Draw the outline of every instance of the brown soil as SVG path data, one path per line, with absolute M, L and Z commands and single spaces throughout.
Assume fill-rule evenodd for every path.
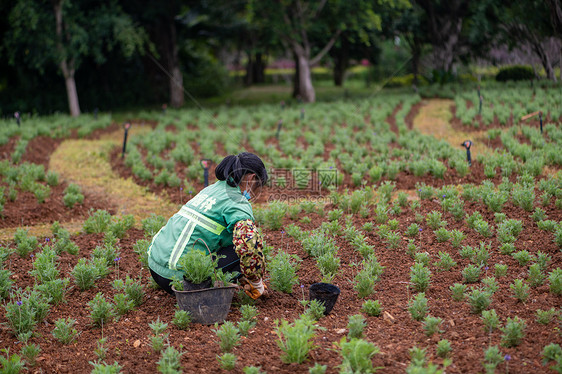
M 399 131 L 397 126 L 396 123 L 396 113 L 402 108 L 403 104 L 402 101 L 400 104 L 395 107 L 391 115 L 388 116 L 385 120 L 389 125 L 390 126 L 390 130 L 394 132 L 397 135 L 399 135 Z
M 413 126 L 414 118 L 416 117 L 420 110 L 420 108 L 424 105 L 421 100 L 418 103 L 414 104 L 405 118 L 405 122 L 407 125 L 408 129 L 412 130 Z
M 443 361 L 436 354 L 436 343 L 442 339 L 450 340 L 452 348 L 452 365 L 445 370 L 450 373 L 482 373 L 483 352 L 490 344 L 499 346 L 503 355 L 510 354 L 509 368 L 505 362 L 498 366 L 499 372 L 522 373 L 547 373 L 552 371 L 541 363 L 541 348 L 550 343 L 562 344 L 559 324 L 556 320 L 545 326 L 536 322 L 535 311 L 541 309 L 560 308 L 562 296 L 550 294 L 547 280 L 542 286 L 531 288 L 529 300 L 525 303 L 517 302 L 509 286 L 516 279 L 527 279 L 528 267 L 519 265 L 511 256 L 500 254 L 497 237 L 484 238 L 461 222 L 456 222 L 449 213 L 443 213 L 448 230 L 459 229 L 467 235 L 462 244 L 478 248 L 480 241 L 491 244 L 489 269 L 483 270 L 482 278 L 493 275 L 494 263 L 508 264 L 507 277 L 498 279 L 499 289 L 492 298 L 490 309 L 495 309 L 503 327 L 508 317 L 518 316 L 526 321 L 525 336 L 521 344 L 513 348 L 501 347 L 502 331 L 485 332 L 479 316 L 471 313 L 467 302 L 452 302 L 449 286 L 462 282 L 461 272 L 471 261 L 462 258 L 449 242 L 439 243 L 424 219 L 418 223 L 422 229 L 415 242 L 421 252 L 428 252 L 431 257 L 431 285 L 426 292 L 430 315 L 442 318 L 441 332 L 431 337 L 425 336 L 422 322 L 413 321 L 407 309 L 413 290 L 408 286 L 413 259 L 406 253 L 407 238 L 403 237 L 398 249 L 389 249 L 374 231 L 366 234 L 366 241 L 374 246 L 376 256 L 385 269 L 380 281 L 375 285 L 375 293 L 366 299 L 379 300 L 385 312 L 392 317 L 368 317 L 364 337 L 378 346 L 382 352 L 374 356 L 373 363 L 380 373 L 403 373 L 410 362 L 409 349 L 416 345 L 427 350 L 427 358 L 438 364 Z M 191 325 L 188 331 L 179 330 L 172 324 L 176 300 L 162 291 L 150 288 L 150 274 L 142 267 L 131 247 L 145 235 L 141 230 L 131 229 L 119 242 L 120 256 L 108 277 L 99 279 L 94 288 L 82 292 L 75 286 L 66 293 L 66 302 L 52 307 L 45 321 L 37 325 L 29 342 L 42 347 L 35 366 L 27 372 L 70 373 L 91 371 L 90 361 L 97 360 L 94 352 L 98 338 L 106 337 L 107 363 L 119 362 L 126 373 L 155 373 L 160 355 L 151 349 L 149 323 L 159 318 L 168 325 L 169 344 L 185 352 L 181 360 L 183 372 L 224 372 L 219 367 L 215 357 L 221 353 L 213 326 Z M 256 302 L 259 312 L 257 324 L 232 352 L 239 358 L 234 372 L 241 373 L 244 366 L 260 366 L 269 373 L 306 373 L 315 361 L 328 366 L 328 373 L 337 373 L 341 358 L 335 343 L 347 334 L 348 316 L 359 314 L 363 300 L 358 298 L 352 282 L 357 270 L 350 264 L 360 262 L 361 257 L 343 236 L 336 237 L 341 263 L 340 271 L 333 281 L 342 291 L 332 312 L 317 323 L 326 330 L 317 331 L 310 358 L 302 364 L 285 364 L 280 358 L 281 352 L 276 343 L 275 321 L 279 319 L 294 320 L 304 311 L 300 301 L 307 296 L 309 286 L 321 279 L 314 260 L 304 252 L 301 244 L 285 234 L 284 229 L 294 223 L 306 231 L 316 228 L 327 219 L 311 212 L 309 224 L 284 218 L 282 230 L 274 231 L 262 228 L 267 245 L 298 255 L 302 260 L 298 272 L 299 281 L 290 295 L 270 289 L 270 296 Z M 100 291 L 110 300 L 118 292 L 112 288 L 112 281 L 126 276 L 141 277 L 145 290 L 144 304 L 101 329 L 92 325 L 88 303 Z M 539 250 L 553 257 L 546 273 L 562 266 L 562 253 L 553 241 L 553 234 L 539 230 L 526 211 L 507 203 L 503 211 L 507 217 L 522 220 L 524 228 L 515 244 L 518 250 L 527 250 L 534 256 Z M 399 173 L 396 183 L 398 189 L 413 189 L 417 181 L 436 186 L 461 183 L 479 183 L 484 179 L 482 166 L 474 162 L 469 175 L 461 179 L 450 169 L 442 180 L 429 176 L 418 178 L 406 172 Z M 72 278 L 71 271 L 81 257 L 89 258 L 94 248 L 103 243 L 103 234 L 82 234 L 72 236 L 72 240 L 81 248 L 77 256 L 62 253 L 57 261 L 61 276 Z M 10 270 L 16 287 L 33 286 L 35 280 L 29 275 L 35 257 L 22 258 L 13 253 L 5 263 L 5 268 Z M 74 318 L 80 335 L 72 344 L 64 345 L 55 340 L 51 333 L 58 318 Z M 424 200 L 417 212 L 405 208 L 395 217 L 399 222 L 398 232 L 402 233 L 415 221 L 417 213 L 423 216 L 432 211 L 442 211 L 439 202 Z M 5 314 L 0 312 L 0 346 L 10 348 L 10 353 L 19 353 L 22 346 L 7 327 Z M 21 211 L 32 211 L 39 208 L 21 192 L 16 201 L 18 210 L 5 211 L 6 219 L 17 221 Z M 85 207 L 76 207 L 63 218 L 52 208 L 39 213 L 39 223 L 81 217 L 77 210 Z M 467 201 L 464 210 L 469 214 L 478 211 L 495 228 L 494 215 L 484 206 Z M 190 197 L 184 192 L 136 182 L 168 196 L 177 203 Z M 436 264 L 440 252 L 449 253 L 458 264 L 450 271 L 440 271 Z M 111 153 L 111 163 L 121 177 L 131 177 L 130 169 L 123 166 L 118 149 Z M 562 221 L 562 211 L 555 208 L 553 200 L 545 210 L 550 220 Z M 235 322 L 241 320 L 236 296 L 227 319 Z M 372 214 L 366 219 L 353 216 L 355 228 L 375 219 Z M 266 188 L 257 202 L 266 201 L 276 191 Z M 62 201 L 61 194 L 53 192 L 50 199 Z M 46 246 L 51 238 L 39 238 L 41 244 Z M 98 207 L 110 210 L 102 201 L 96 201 Z M 44 160 L 34 159 L 30 162 L 45 164 Z M 350 176 L 346 175 L 346 187 L 350 186 Z M 1 243 L 13 248 L 14 243 Z M 501 178 L 497 177 L 492 180 L 497 184 Z M 315 196 L 325 196 L 325 190 Z M 335 208 L 328 204 L 326 211 Z
M 432 273 L 431 284 L 426 293 L 429 303 L 429 315 L 442 318 L 441 333 L 429 338 L 424 333 L 422 323 L 412 320 L 407 309 L 408 299 L 414 292 L 407 287 L 410 279 L 409 274 L 413 261 L 405 252 L 406 238 L 398 249 L 389 250 L 374 231 L 367 234 L 367 241 L 376 248 L 375 252 L 379 261 L 386 268 L 370 299 L 377 299 L 394 320 L 382 317 L 368 317 L 365 338 L 379 347 L 382 352 L 374 357 L 373 364 L 383 373 L 402 373 L 409 362 L 409 349 L 416 345 L 427 350 L 428 358 L 435 363 L 443 362 L 435 354 L 437 340 L 448 339 L 452 346 L 452 364 L 446 371 L 452 373 L 481 372 L 483 352 L 491 344 L 500 346 L 501 354 L 511 354 L 510 373 L 549 372 L 540 362 L 540 350 L 549 343 L 562 343 L 562 339 L 553 322 L 546 326 L 536 323 L 534 312 L 538 309 L 559 308 L 561 299 L 548 292 L 548 284 L 531 289 L 528 303 L 517 302 L 508 286 L 517 278 L 526 278 L 528 272 L 510 256 L 499 254 L 496 238 L 485 239 L 455 220 L 448 214 L 444 214 L 449 229 L 460 229 L 467 234 L 464 245 L 478 246 L 480 240 L 491 244 L 490 268 L 483 276 L 492 275 L 495 262 L 508 264 L 508 276 L 498 280 L 500 288 L 492 298 L 491 308 L 496 310 L 503 325 L 508 317 L 518 316 L 527 322 L 526 335 L 521 344 L 513 348 L 501 347 L 501 332 L 486 333 L 478 315 L 471 314 L 467 303 L 452 301 L 449 286 L 456 282 L 462 282 L 461 271 L 468 264 L 449 243 L 438 243 L 431 229 L 421 222 L 422 231 L 416 241 L 420 251 L 429 253 L 433 261 L 430 267 Z M 221 352 L 212 326 L 192 325 L 188 331 L 178 330 L 172 323 L 176 300 L 162 291 L 148 288 L 150 276 L 146 269 L 142 269 L 132 248 L 133 243 L 144 237 L 141 231 L 133 229 L 119 243 L 120 259 L 107 278 L 99 279 L 93 289 L 81 292 L 76 286 L 67 292 L 66 302 L 52 307 L 47 319 L 36 327 L 34 337 L 29 340 L 42 348 L 34 371 L 69 373 L 90 371 L 92 367 L 87 362 L 95 360 L 94 350 L 98 339 L 102 338 L 102 330 L 92 325 L 87 304 L 100 291 L 110 300 L 116 292 L 110 284 L 115 278 L 142 276 L 146 294 L 142 306 L 103 327 L 103 336 L 107 338 L 107 362 L 119 361 L 125 372 L 155 373 L 159 354 L 152 351 L 150 344 L 151 331 L 148 324 L 159 318 L 168 325 L 169 343 L 185 352 L 181 361 L 184 372 L 221 372 L 215 357 Z M 280 358 L 281 352 L 276 344 L 275 319 L 294 320 L 304 311 L 299 301 L 307 297 L 309 286 L 321 279 L 313 259 L 304 253 L 300 244 L 280 231 L 264 230 L 267 243 L 275 248 L 282 248 L 302 259 L 298 273 L 299 281 L 290 295 L 270 289 L 270 296 L 256 304 L 259 310 L 257 325 L 233 352 L 238 357 L 237 374 L 244 366 L 255 365 L 271 373 L 306 373 L 315 361 L 329 366 L 328 373 L 335 373 L 342 360 L 333 344 L 346 335 L 348 316 L 359 313 L 364 300 L 358 299 L 351 282 L 357 270 L 349 264 L 360 261 L 360 256 L 343 237 L 336 237 L 342 269 L 333 282 L 341 289 L 341 294 L 331 314 L 318 322 L 325 330 L 318 331 L 314 340 L 316 347 L 304 364 L 284 364 Z M 534 254 L 539 250 L 553 257 L 547 271 L 562 266 L 562 254 L 552 240 L 552 235 L 541 232 L 531 220 L 527 212 L 507 204 L 504 210 L 508 217 L 523 220 L 524 228 L 516 243 L 517 249 L 525 249 Z M 63 253 L 58 260 L 61 276 L 71 277 L 70 272 L 80 257 L 89 257 L 93 248 L 103 243 L 103 234 L 81 234 L 71 238 L 81 249 L 78 257 Z M 8 262 L 8 268 L 14 273 L 12 277 L 18 287 L 32 286 L 34 281 L 30 274 L 33 258 L 21 258 L 13 253 Z M 53 339 L 51 332 L 57 319 L 70 317 L 77 321 L 76 327 L 81 333 L 75 342 L 65 346 Z M 451 271 L 441 272 L 435 264 L 440 251 L 449 253 L 458 264 Z M 0 342 L 17 353 L 22 346 L 3 324 L 0 331 Z M 399 232 L 404 232 L 414 220 L 414 213 L 408 209 L 395 217 L 399 222 Z M 311 223 L 301 224 L 285 218 L 284 225 L 294 223 L 310 231 L 326 219 L 310 213 Z M 479 210 L 487 221 L 493 224 L 493 214 L 483 207 L 467 202 L 467 214 Z M 441 208 L 436 201 L 423 201 L 420 215 Z M 236 297 L 227 320 L 234 321 L 240 320 Z M 562 212 L 549 206 L 546 210 L 550 219 L 562 220 Z M 372 220 L 355 216 L 353 220 L 356 228 Z M 508 370 L 505 363 L 498 366 L 500 371 Z M 2 314 L 0 323 L 7 322 Z

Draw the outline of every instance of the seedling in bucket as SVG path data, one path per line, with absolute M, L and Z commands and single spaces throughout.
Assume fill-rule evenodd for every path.
M 128 132 L 131 127 L 132 126 L 130 122 L 127 122 L 123 124 L 124 132 L 124 136 L 122 152 L 122 158 L 124 158 L 124 156 L 126 149 L 126 144 L 127 140 Z
M 184 291 L 179 291 L 173 285 L 172 287 L 181 310 L 187 311 L 192 315 L 194 323 L 209 324 L 220 323 L 224 321 L 229 312 L 231 303 L 236 287 L 227 283 L 235 275 L 229 273 L 223 274 L 222 270 L 216 270 L 218 259 L 217 255 L 213 257 L 207 247 L 208 254 L 194 248 L 180 258 L 177 267 L 184 272 Z
M 471 166 L 471 156 L 470 149 L 472 145 L 473 144 L 471 140 L 467 140 L 460 144 L 466 149 L 467 153 L 467 161 L 470 166 Z
M 201 159 L 200 162 L 200 164 L 204 171 L 204 185 L 206 188 L 209 184 L 209 169 L 212 163 L 212 160 L 208 159 Z

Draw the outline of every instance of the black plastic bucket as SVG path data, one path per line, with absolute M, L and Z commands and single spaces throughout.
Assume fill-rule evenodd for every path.
M 212 279 L 210 278 L 203 282 L 198 284 L 193 283 L 189 281 L 184 278 L 183 283 L 184 291 L 189 291 L 205 289 L 213 287 L 212 286 Z
M 236 290 L 235 286 L 208 288 L 200 290 L 188 291 L 176 291 L 172 285 L 180 309 L 190 312 L 192 318 L 192 322 L 201 324 L 210 325 L 216 323 L 222 323 L 226 318 L 229 312 L 233 296 Z
M 336 286 L 332 284 L 324 283 L 315 283 L 310 286 L 309 291 L 309 299 L 311 300 L 315 299 L 323 303 L 325 307 L 324 315 L 327 315 L 331 312 L 337 300 L 340 293 L 340 289 Z

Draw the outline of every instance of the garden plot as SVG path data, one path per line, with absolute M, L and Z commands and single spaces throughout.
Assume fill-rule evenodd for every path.
M 268 245 L 270 298 L 256 302 L 257 318 L 240 313 L 248 299 L 237 296 L 228 320 L 233 324 L 231 333 L 213 327 L 188 324 L 187 330 L 172 297 L 151 288 L 144 255 L 150 237 L 166 220 L 156 217 L 141 222 L 144 230 L 132 229 L 132 216 L 116 218 L 99 210 L 84 223 L 81 235 L 72 235 L 54 224 L 50 237 L 33 239 L 22 230 L 3 250 L 3 295 L 5 299 L 1 338 L 12 354 L 24 352 L 31 363 L 37 347 L 36 365 L 46 371 L 89 371 L 94 363 L 119 364 L 125 371 L 156 372 L 159 366 L 183 353 L 178 359 L 185 372 L 203 370 L 218 371 L 221 364 L 216 359 L 232 344 L 236 370 L 255 365 L 268 372 L 305 372 L 316 363 L 329 366 L 329 373 L 361 351 L 373 353 L 372 359 L 352 364 L 381 367 L 380 372 L 403 372 L 407 365 L 447 367 L 447 372 L 482 371 L 485 365 L 516 373 L 550 371 L 541 361 L 562 339 L 559 332 L 562 273 L 560 210 L 553 197 L 562 189 L 559 176 L 537 183 L 528 179 L 498 187 L 509 196 L 504 204 L 489 206 L 493 187 L 486 185 L 467 189 L 421 187 L 418 200 L 409 201 L 402 192 L 392 199 L 394 186 L 387 183 L 376 189 L 366 188 L 350 195 L 333 192 L 333 205 L 322 205 L 311 202 L 288 206 L 279 202 L 255 211 Z M 331 314 L 323 318 L 313 306 L 304 306 L 308 285 L 323 280 L 339 285 L 342 293 Z M 310 335 L 297 347 L 281 349 L 277 344 L 297 338 L 291 334 Z M 520 194 L 522 187 L 537 196 L 542 192 L 551 194 L 551 200 L 532 198 L 530 206 Z M 252 322 L 246 336 L 237 339 L 245 319 Z M 222 333 L 235 341 L 220 344 Z
M 273 171 L 270 185 L 260 198 L 261 202 L 273 200 L 291 189 L 291 194 L 297 196 L 322 195 L 330 188 L 356 188 L 383 181 L 395 181 L 398 189 L 414 189 L 417 182 L 423 182 L 438 186 L 463 183 L 479 183 L 488 178 L 496 178 L 496 183 L 523 170 L 539 176 L 546 165 L 557 171 L 562 161 L 560 153 L 560 130 L 553 122 L 545 126 L 545 135 L 539 138 L 536 131 L 529 127 L 510 128 L 508 135 L 499 130 L 489 134 L 489 138 L 512 137 L 516 142 L 511 144 L 510 154 L 501 150 L 476 153 L 472 169 L 467 166 L 465 150 L 458 144 L 430 136 L 428 132 L 410 131 L 405 119 L 420 98 L 416 96 L 389 95 L 382 98 L 353 102 L 338 102 L 308 106 L 304 112 L 299 108 L 281 108 L 271 105 L 258 106 L 251 114 L 239 108 L 225 108 L 216 114 L 186 110 L 162 114 L 140 113 L 141 117 L 154 121 L 159 119 L 159 123 L 151 133 L 132 137 L 124 162 L 120 156 L 120 150 L 115 149 L 111 158 L 113 166 L 123 178 L 130 178 L 156 192 L 163 193 L 176 203 L 183 203 L 202 187 L 202 170 L 199 159 L 212 159 L 215 166 L 226 154 L 237 153 L 242 145 L 245 149 L 259 154 Z M 533 137 L 532 145 L 526 144 L 526 136 Z M 211 183 L 213 179 L 213 165 L 210 170 Z M 475 148 L 482 147 L 481 141 Z
M 463 164 L 465 152 L 448 143 L 410 130 L 402 120 L 420 98 L 397 96 L 381 101 L 322 105 L 318 113 L 308 106 L 303 118 L 318 121 L 300 131 L 300 108 L 261 107 L 262 114 L 272 114 L 267 134 L 258 136 L 260 113 L 251 122 L 233 120 L 245 112 L 231 107 L 229 127 L 246 137 L 243 143 L 251 150 L 265 139 L 268 162 L 279 156 L 278 165 L 314 168 L 315 163 L 336 167 L 344 177 L 337 190 L 327 185 L 318 193 L 328 204 L 308 200 L 289 205 L 282 201 L 256 205 L 254 211 L 267 243 L 269 297 L 251 304 L 243 294 L 237 295 L 226 323 L 221 326 L 193 325 L 175 306 L 175 299 L 152 287 L 145 260 L 149 240 L 168 217 L 154 215 L 141 221 L 130 215 L 112 216 L 105 210 L 93 210 L 78 232 L 69 232 L 57 224 L 49 225 L 49 235 L 36 237 L 23 226 L 2 246 L 0 281 L 3 306 L 0 316 L 2 347 L 10 348 L 1 364 L 17 366 L 22 356 L 28 371 L 61 372 L 121 369 L 125 372 L 155 372 L 180 368 L 185 372 L 224 372 L 233 365 L 235 372 L 304 372 L 324 372 L 333 373 L 346 370 L 398 373 L 421 367 L 456 372 L 508 371 L 513 373 L 550 372 L 560 367 L 562 268 L 562 177 L 553 147 L 560 143 L 559 125 L 547 124 L 543 143 L 538 140 L 536 129 L 524 126 L 499 132 L 505 148 L 474 162 L 472 169 Z M 145 185 L 153 188 L 157 176 L 175 173 L 180 180 L 179 186 L 158 185 L 174 203 L 185 202 L 201 185 L 198 159 L 218 150 L 226 151 L 231 138 L 219 140 L 218 122 L 190 111 L 169 112 L 148 136 L 131 137 L 131 153 L 151 174 Z M 332 312 L 324 318 L 318 305 L 307 303 L 309 285 L 319 281 L 333 282 L 342 292 Z M 183 161 L 171 155 L 182 136 L 193 146 Z M 293 116 L 284 117 L 279 140 L 276 136 L 279 113 Z M 342 127 L 323 131 L 324 118 Z M 212 124 L 211 141 L 197 141 Z M 417 196 L 413 199 L 400 189 L 413 187 Z M 357 110 L 360 116 L 346 116 L 346 110 Z M 394 112 L 397 133 L 388 119 Z

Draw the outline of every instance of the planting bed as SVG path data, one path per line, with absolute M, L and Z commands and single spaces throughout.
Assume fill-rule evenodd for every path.
M 270 296 L 257 301 L 257 323 L 232 351 L 238 357 L 234 373 L 248 366 L 258 366 L 270 373 L 306 373 L 315 362 L 327 366 L 327 373 L 338 373 L 342 358 L 338 344 L 348 333 L 348 317 L 362 313 L 367 320 L 362 338 L 381 349 L 371 360 L 380 373 L 403 373 L 412 362 L 410 351 L 415 346 L 426 350 L 426 360 L 451 373 L 483 372 L 484 351 L 490 346 L 497 346 L 502 354 L 496 372 L 527 373 L 552 373 L 553 360 L 543 365 L 542 349 L 551 343 L 562 344 L 560 329 L 562 298 L 551 275 L 562 267 L 562 176 L 539 172 L 533 177 L 521 175 L 536 169 L 530 163 L 538 154 L 546 160 L 549 153 L 536 145 L 536 133 L 529 129 L 517 134 L 504 130 L 501 135 L 508 155 L 496 155 L 489 160 L 477 159 L 468 173 L 461 176 L 448 159 L 462 159 L 463 153 L 409 131 L 408 114 L 423 108 L 397 97 L 375 123 L 346 123 L 343 129 L 330 131 L 331 137 L 351 126 L 357 139 L 374 129 L 396 153 L 385 153 L 374 137 L 359 146 L 369 150 L 357 153 L 338 141 L 322 143 L 322 150 L 306 152 L 315 145 L 313 137 L 305 136 L 294 144 L 285 139 L 276 142 L 272 125 L 262 138 L 278 151 L 267 148 L 268 159 L 280 151 L 287 166 L 294 160 L 307 167 L 321 161 L 340 170 L 344 177 L 334 192 L 284 188 L 275 184 L 265 189 L 253 209 L 264 235 L 269 263 L 282 251 L 299 257 L 297 280 L 290 286 L 291 294 L 276 290 L 271 268 L 266 278 Z M 90 259 L 98 247 L 103 247 L 108 233 L 72 233 L 69 239 L 79 247 L 78 254 L 60 253 L 56 260 L 60 278 L 70 278 L 64 301 L 51 307 L 46 317 L 37 323 L 27 343 L 41 347 L 34 366 L 26 365 L 28 372 L 89 372 L 98 358 L 95 351 L 101 338 L 105 338 L 105 363 L 119 362 L 124 373 L 157 373 L 161 355 L 151 348 L 152 329 L 148 325 L 158 319 L 168 324 L 166 344 L 182 352 L 181 363 L 183 372 L 223 372 L 216 359 L 221 353 L 214 327 L 191 324 L 187 330 L 181 330 L 172 323 L 176 309 L 174 297 L 151 287 L 150 275 L 133 250 L 150 237 L 138 221 L 115 243 L 116 252 L 107 276 L 96 280 L 94 287 L 81 292 L 71 273 L 81 258 Z M 276 320 L 294 321 L 306 310 L 300 302 L 308 297 L 308 286 L 323 279 L 314 254 L 306 251 L 302 241 L 322 235 L 335 243 L 340 266 L 332 282 L 342 290 L 332 313 L 318 320 L 311 353 L 303 363 L 285 363 L 277 343 Z M 162 148 L 135 138 L 131 139 L 151 176 L 143 181 L 121 158 L 117 148 L 107 158 L 118 175 L 132 179 L 178 204 L 184 203 L 202 187 L 195 159 L 207 156 L 209 143 L 192 145 L 197 151 L 189 162 L 175 162 L 168 167 L 182 181 L 178 186 L 153 181 L 162 168 L 152 165 L 147 147 L 164 160 L 169 160 L 173 145 Z M 86 218 L 90 207 L 115 213 L 107 203 L 83 190 L 85 202 L 70 209 L 62 205 L 62 191 L 53 188 L 50 199 L 39 205 L 34 196 L 21 192 L 13 206 L 6 202 L 0 228 L 17 227 L 22 212 L 48 206 L 31 224 Z M 506 274 L 496 277 L 497 290 L 488 296 L 492 303 L 485 310 L 496 310 L 500 329 L 515 316 L 525 320 L 524 338 L 516 344 L 506 347 L 502 330 L 485 331 L 481 313 L 473 313 L 467 300 L 454 301 L 450 287 L 457 282 L 468 288 L 485 289 L 484 279 L 495 275 L 495 264 L 507 265 Z M 100 328 L 92 323 L 90 303 L 100 291 L 109 302 L 119 293 L 112 282 L 128 276 L 144 286 L 143 303 Z M 425 251 L 431 276 L 425 295 L 428 301 L 428 315 L 441 318 L 440 331 L 430 336 L 425 334 L 424 323 L 413 319 L 408 307 L 417 292 L 410 274 L 416 260 L 423 263 Z M 31 274 L 34 261 L 57 240 L 54 235 L 38 238 L 39 247 L 22 257 L 12 252 L 0 267 L 10 272 L 11 291 L 42 283 Z M 10 348 L 6 355 L 19 354 L 25 345 L 13 332 L 5 312 L 6 306 L 28 301 L 13 294 L 4 300 L 0 315 L 0 347 Z M 537 262 L 539 252 L 551 259 L 542 267 L 543 283 L 530 288 L 525 303 L 516 299 L 512 286 L 518 278 L 529 284 L 529 267 Z M 361 261 L 374 258 L 384 268 L 371 293 L 359 298 L 355 278 L 365 266 Z M 519 220 L 522 228 L 513 240 L 514 252 L 527 251 L 531 260 L 525 265 L 503 249 L 500 228 L 502 219 Z M 51 335 L 59 318 L 73 318 L 80 333 L 70 344 L 62 344 Z M 413 161 L 420 155 L 442 160 L 445 167 L 442 179 L 428 171 L 414 174 Z M 456 229 L 466 236 L 456 248 L 450 240 L 439 241 L 429 217 L 439 215 L 449 233 Z M 361 311 L 365 300 L 378 300 L 382 308 L 381 316 L 368 316 Z M 30 159 L 31 140 L 22 160 L 48 167 L 49 151 Z M 241 321 L 239 307 L 247 298 L 236 295 L 227 321 Z M 297 198 L 312 197 L 309 201 L 267 204 L 281 192 Z M 437 355 L 437 343 L 445 338 L 451 345 L 450 362 Z M 211 148 L 223 155 L 233 151 L 228 139 L 216 139 Z M 463 272 L 471 264 L 481 269 L 475 283 L 464 283 Z M 489 256 L 461 256 L 463 245 L 479 250 L 482 244 Z M 469 218 L 478 211 L 482 217 L 478 222 L 488 224 L 492 232 L 473 228 Z M 559 124 L 550 124 L 548 143 L 560 145 Z M 535 312 L 553 309 L 555 314 L 549 323 L 539 324 Z M 450 270 L 441 270 L 439 258 L 447 252 L 456 263 Z M 9 159 L 17 144 L 12 140 L 4 145 L 2 159 Z M 387 174 L 388 159 L 401 165 L 395 176 Z M 349 158 L 359 164 L 369 164 L 356 177 Z M 529 199 L 533 209 L 523 210 L 523 193 L 534 193 Z M 370 169 L 384 163 L 383 173 L 377 179 Z M 247 139 L 248 148 L 258 152 L 259 140 Z M 491 200 L 505 192 L 506 199 L 499 207 Z M 17 245 L 13 240 L 2 243 L 3 248 L 15 250 Z M 555 157 L 547 164 L 554 172 L 560 165 Z M 57 142 L 43 139 L 47 149 L 54 150 Z M 419 140 L 423 148 L 406 142 L 409 136 Z M 176 132 L 179 126 L 164 123 L 166 131 Z M 52 207 L 55 200 L 61 201 L 60 214 Z M 461 204 L 461 213 L 452 209 L 450 204 Z M 321 124 L 324 114 L 312 117 Z M 529 148 L 512 143 L 512 137 Z M 408 195 L 397 193 L 403 189 L 411 190 Z M 510 159 L 516 163 L 509 174 Z M 547 225 L 551 221 L 548 231 L 537 225 Z M 335 148 L 349 156 L 340 157 Z M 495 215 L 492 207 L 506 216 Z M 291 136 L 297 132 L 288 124 Z M 59 189 L 68 186 L 62 180 Z

